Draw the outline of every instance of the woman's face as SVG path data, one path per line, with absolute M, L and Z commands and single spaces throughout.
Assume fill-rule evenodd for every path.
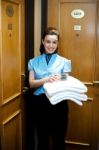
M 44 39 L 42 41 L 43 44 L 45 49 L 45 53 L 50 53 L 50 54 L 54 52 L 57 48 L 58 44 L 58 36 L 56 35 L 46 35 Z

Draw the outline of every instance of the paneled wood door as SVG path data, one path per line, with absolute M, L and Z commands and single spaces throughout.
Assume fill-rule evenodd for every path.
M 23 63 L 24 65 L 24 27 L 23 23 L 24 19 L 24 1 L 22 0 L 10 0 L 12 1 L 5 0 L 1 0 L 0 3 L 0 141 L 0 146 L 1 150 L 22 150 L 22 115 L 21 100 L 22 102 L 21 93 L 22 95 L 21 88 L 21 75 L 24 70 Z
M 83 106 L 81 107 L 69 101 L 69 118 L 68 131 L 66 137 L 67 149 L 65 150 L 84 150 L 82 149 L 91 150 L 98 150 L 99 127 L 97 127 L 97 121 L 99 124 L 99 117 L 94 115 L 98 113 L 99 113 L 98 108 L 97 110 L 97 105 L 99 105 L 98 98 L 99 100 L 99 87 L 97 86 L 99 82 L 94 80 L 99 80 L 99 78 L 95 78 L 97 72 L 95 67 L 97 62 L 96 59 L 96 53 L 98 54 L 96 49 L 97 45 L 96 41 L 97 23 L 97 3 L 94 1 L 86 1 L 88 0 L 83 1 L 81 0 L 77 1 L 59 0 L 61 1 L 55 0 L 49 0 L 48 3 L 48 26 L 54 26 L 60 29 L 60 44 L 59 53 L 63 56 L 72 60 L 72 73 L 71 75 L 77 78 L 83 82 L 88 88 L 88 101 L 83 103 Z M 53 15 L 53 20 L 52 18 Z

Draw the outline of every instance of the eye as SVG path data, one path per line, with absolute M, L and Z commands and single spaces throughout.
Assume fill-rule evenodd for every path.
M 51 43 L 51 41 L 50 40 L 46 40 L 46 43 Z
M 55 41 L 46 40 L 46 43 L 50 44 L 50 43 L 54 44 L 58 44 L 57 43 L 56 39 Z
M 53 44 L 57 44 L 57 41 L 54 41 Z
M 47 43 L 51 43 L 52 42 L 48 40 Z

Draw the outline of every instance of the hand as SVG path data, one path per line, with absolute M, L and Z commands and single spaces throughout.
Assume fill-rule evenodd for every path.
M 51 82 L 58 81 L 62 78 L 58 75 L 53 75 L 48 78 L 48 82 Z

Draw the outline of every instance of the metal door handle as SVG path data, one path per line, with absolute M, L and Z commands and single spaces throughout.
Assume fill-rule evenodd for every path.
M 22 91 L 23 91 L 24 94 L 26 92 L 30 89 L 28 87 L 23 87 Z
M 99 85 L 99 81 L 97 79 L 96 81 L 90 82 L 82 82 L 86 85 L 93 85 L 91 86 L 95 85 Z
M 95 80 L 97 81 L 93 81 L 93 85 L 95 85 L 99 86 L 99 81 Z

